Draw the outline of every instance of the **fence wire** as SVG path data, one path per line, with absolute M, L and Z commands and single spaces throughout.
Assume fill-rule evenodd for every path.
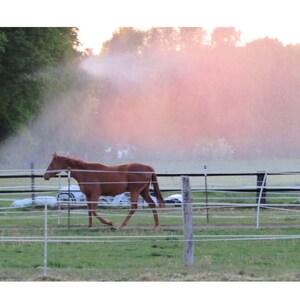
M 10 172 L 0 172 L 0 180 L 4 181 L 0 188 L 0 220 L 2 229 L 0 239 L 0 243 L 43 243 L 46 251 L 48 243 L 139 243 L 149 241 L 159 242 L 164 241 L 185 243 L 191 241 L 184 239 L 182 219 L 183 219 L 182 202 L 177 208 L 175 204 L 169 204 L 166 209 L 157 208 L 159 216 L 170 227 L 162 228 L 167 233 L 143 235 L 139 232 L 118 234 L 112 235 L 108 233 L 104 235 L 72 235 L 70 231 L 68 235 L 59 235 L 63 230 L 81 230 L 86 228 L 87 214 L 86 202 L 76 203 L 69 201 L 57 201 L 57 207 L 48 209 L 47 202 L 43 205 L 32 205 L 25 208 L 17 208 L 10 205 L 14 201 L 29 195 L 33 198 L 50 194 L 55 197 L 60 193 L 62 185 L 69 186 L 67 193 L 79 192 L 70 188 L 73 181 L 67 181 L 67 176 L 57 177 L 55 183 L 47 184 L 40 182 L 42 175 L 38 175 L 43 170 L 29 170 L 15 170 Z M 220 225 L 221 228 L 231 224 L 245 224 L 253 228 L 258 226 L 268 225 L 275 220 L 275 228 L 281 225 L 276 223 L 280 220 L 287 226 L 298 225 L 300 214 L 300 189 L 298 185 L 275 185 L 276 180 L 269 179 L 273 176 L 283 177 L 293 175 L 293 181 L 300 172 L 283 172 L 276 174 L 266 173 L 265 182 L 260 183 L 256 182 L 257 173 L 249 174 L 191 174 L 192 206 L 193 223 L 195 230 L 193 237 L 193 242 L 253 241 L 299 239 L 300 235 L 294 234 L 287 235 L 239 234 L 230 235 L 212 234 L 195 234 L 200 230 L 211 225 Z M 181 191 L 179 174 L 164 174 L 160 174 L 159 183 L 164 194 Z M 103 210 L 103 203 L 96 201 L 101 210 L 101 217 L 117 219 L 127 216 L 128 208 L 114 207 L 107 205 Z M 150 229 L 148 218 L 153 218 L 152 211 L 149 207 L 140 206 L 132 218 L 142 218 L 146 228 Z M 33 225 L 42 234 L 38 235 L 27 235 L 28 228 Z M 47 253 L 44 254 L 44 275 L 47 271 Z M 133 224 L 133 228 L 143 228 L 139 222 Z M 96 182 L 86 182 L 87 186 Z M 111 184 L 111 182 L 101 182 L 101 184 Z M 17 185 L 16 180 L 23 181 Z M 170 233 L 173 229 L 175 233 Z

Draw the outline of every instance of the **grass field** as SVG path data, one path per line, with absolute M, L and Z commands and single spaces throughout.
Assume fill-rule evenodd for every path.
M 15 220 L 0 218 L 1 227 L 0 231 L 1 237 L 8 236 L 19 237 L 30 236 L 41 237 L 41 242 L 0 242 L 0 249 L 1 256 L 0 265 L 0 281 L 23 281 L 48 280 L 71 281 L 263 281 L 296 281 L 300 279 L 299 239 L 234 241 L 200 241 L 206 236 L 217 237 L 227 235 L 297 235 L 299 231 L 299 220 L 282 219 L 274 229 L 266 221 L 260 230 L 255 229 L 255 222 L 254 218 L 231 219 L 231 223 L 226 219 L 218 218 L 212 219 L 206 224 L 206 218 L 202 218 L 201 214 L 195 215 L 194 226 L 194 237 L 196 241 L 194 246 L 195 262 L 192 267 L 185 267 L 183 258 L 182 223 L 179 211 L 167 211 L 161 213 L 161 229 L 152 231 L 152 217 L 150 212 L 138 212 L 132 219 L 128 228 L 120 230 L 116 227 L 110 228 L 103 226 L 96 222 L 94 229 L 88 230 L 85 225 L 87 221 L 86 214 L 81 215 L 79 211 L 71 211 L 71 227 L 67 226 L 66 211 L 62 214 L 61 224 L 57 226 L 57 211 L 49 212 L 49 237 L 55 238 L 55 242 L 48 242 L 47 278 L 43 278 L 44 255 L 43 232 L 43 211 L 35 212 L 41 218 L 31 219 L 24 219 L 24 215 L 33 215 L 30 211 L 20 211 L 21 220 Z M 120 224 L 127 210 L 105 210 L 104 215 L 109 216 L 116 226 Z M 251 214 L 251 210 L 234 211 L 234 214 Z M 263 214 L 269 219 L 270 210 L 264 210 Z M 69 239 L 71 236 L 82 242 L 75 242 Z
M 298 235 L 300 228 L 300 211 L 294 207 L 287 210 L 277 209 L 262 209 L 260 213 L 260 229 L 256 229 L 256 208 L 218 208 L 211 206 L 208 210 L 209 224 L 207 220 L 207 209 L 199 204 L 205 202 L 205 194 L 195 192 L 193 218 L 195 243 L 194 247 L 195 261 L 193 266 L 189 267 L 184 266 L 182 216 L 181 207 L 174 210 L 167 209 L 159 212 L 161 227 L 157 230 L 152 230 L 153 220 L 151 212 L 147 210 L 138 211 L 130 221 L 128 228 L 120 230 L 118 228 L 127 213 L 127 209 L 99 209 L 100 214 L 114 223 L 112 228 L 102 226 L 98 221 L 94 220 L 95 229 L 87 230 L 87 212 L 83 209 L 71 210 L 70 226 L 69 227 L 67 210 L 63 210 L 61 215 L 55 210 L 49 210 L 48 228 L 49 240 L 48 246 L 47 277 L 43 277 L 44 267 L 44 208 L 31 209 L 3 209 L 10 207 L 12 200 L 27 197 L 31 195 L 1 195 L 0 208 L 0 238 L 13 237 L 15 241 L 0 241 L 0 281 L 39 281 L 46 280 L 69 281 L 300 281 L 300 239 L 256 240 L 214 240 L 219 237 L 238 235 L 245 236 L 254 235 L 266 236 L 272 235 L 285 236 Z M 255 203 L 256 197 L 255 193 L 214 193 L 208 195 L 209 204 L 228 203 Z M 256 185 L 256 177 L 241 179 L 222 179 L 214 178 L 209 181 L 209 186 L 224 186 Z M 286 194 L 267 194 L 268 204 L 292 204 L 300 198 L 298 193 Z M 291 176 L 268 178 L 267 185 L 298 185 L 300 174 Z M 18 180 L 8 179 L 2 181 L 1 187 L 8 189 L 18 186 L 30 186 L 30 179 Z M 168 178 L 160 180 L 162 187 L 175 186 L 180 187 L 180 179 Z M 23 242 L 17 239 L 32 236 L 41 240 Z M 192 185 L 203 186 L 203 179 L 191 179 Z M 297 166 L 290 162 L 288 171 L 296 170 Z M 42 186 L 46 183 L 42 179 L 36 181 L 37 186 Z M 257 164 L 252 166 L 251 172 L 261 169 Z M 186 164 L 181 163 L 179 167 L 186 170 Z M 58 183 L 54 180 L 48 183 L 54 186 Z M 229 171 L 230 163 L 222 168 Z M 214 171 L 218 171 L 216 166 L 210 168 Z M 77 241 L 71 240 L 72 236 Z

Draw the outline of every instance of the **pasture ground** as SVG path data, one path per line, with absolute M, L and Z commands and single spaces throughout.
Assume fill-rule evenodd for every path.
M 127 213 L 127 209 L 101 210 L 101 214 L 114 222 L 116 228 L 108 228 L 95 221 L 93 230 L 86 229 L 87 219 L 86 211 L 71 211 L 71 224 L 68 229 L 65 210 L 59 226 L 56 211 L 49 211 L 49 236 L 75 236 L 82 240 L 88 236 L 97 237 L 117 237 L 128 236 L 132 239 L 118 239 L 110 241 L 87 242 L 77 242 L 65 241 L 48 243 L 47 277 L 43 277 L 44 242 L 0 242 L 0 281 L 91 281 L 95 282 L 120 281 L 245 281 L 300 281 L 300 239 L 233 241 L 195 241 L 195 264 L 191 267 L 185 267 L 183 262 L 182 219 L 182 210 L 160 212 L 161 229 L 152 231 L 153 219 L 150 211 L 138 213 L 130 221 L 128 228 L 121 230 L 117 228 Z M 300 228 L 300 212 L 297 208 L 286 212 L 267 209 L 261 209 L 261 229 L 255 229 L 256 209 L 209 209 L 209 223 L 206 222 L 205 210 L 196 209 L 193 211 L 194 235 L 200 237 L 206 235 L 298 235 Z M 7 236 L 19 237 L 30 236 L 44 236 L 43 209 L 31 211 L 26 209 L 13 211 L 15 210 L 0 210 L 0 237 Z M 208 164 L 210 171 L 246 171 L 269 170 L 275 171 L 284 169 L 275 164 L 265 165 L 259 162 L 255 164 L 228 163 L 220 169 L 219 165 Z M 209 194 L 209 201 L 216 202 L 255 203 L 255 195 L 217 194 Z M 209 180 L 209 185 L 256 185 L 256 177 L 250 178 L 227 179 L 213 178 Z M 300 185 L 299 175 L 268 177 L 267 184 Z M 268 194 L 268 203 L 291 203 L 299 198 L 298 194 L 285 196 Z M 30 185 L 30 179 L 22 180 L 9 179 L 1 181 L 4 187 L 12 188 L 17 185 L 21 186 Z M 299 171 L 299 161 L 282 162 L 286 171 Z M 7 195 L 1 199 L 0 208 L 9 207 L 13 197 L 24 198 L 21 194 L 17 196 Z M 180 188 L 180 179 L 162 179 L 162 187 L 176 186 Z M 201 172 L 203 168 L 202 164 L 192 169 L 182 162 L 180 169 Z M 205 202 L 204 195 L 195 195 L 195 202 Z M 160 166 L 159 171 L 162 172 L 166 169 L 173 171 L 169 166 Z M 45 185 L 44 180 L 36 180 L 36 185 Z M 203 178 L 195 183 L 203 188 Z M 136 236 L 148 236 L 152 238 L 141 239 Z M 178 171 L 178 164 L 174 167 L 174 171 Z M 57 185 L 54 180 L 48 184 Z
M 140 223 L 143 217 L 132 218 L 132 222 L 128 228 L 122 230 L 105 227 L 96 223 L 94 229 L 88 230 L 85 226 L 86 218 L 79 220 L 68 229 L 64 224 L 60 226 L 49 224 L 49 236 L 75 236 L 79 239 L 88 237 L 112 237 L 109 241 L 93 242 L 82 242 L 78 243 L 67 241 L 48 243 L 48 259 L 47 278 L 43 277 L 43 252 L 44 246 L 42 242 L 0 242 L 1 259 L 0 264 L 0 281 L 94 281 L 98 282 L 109 281 L 296 281 L 300 279 L 299 239 L 278 240 L 226 241 L 215 241 L 195 242 L 195 264 L 191 267 L 185 267 L 183 261 L 183 249 L 182 232 L 179 222 L 174 230 L 167 225 L 162 225 L 160 229 L 153 231 L 151 225 L 146 225 L 148 219 Z M 213 221 L 208 225 L 202 226 L 197 225 L 194 234 L 199 237 L 206 235 L 229 235 L 238 234 L 247 235 L 251 234 L 260 235 L 294 235 L 299 233 L 299 227 L 295 222 L 294 227 L 273 228 L 268 226 L 258 230 L 253 226 L 237 226 L 217 223 Z M 8 224 L 0 229 L 1 236 L 43 236 L 43 227 L 39 225 L 7 227 Z M 115 218 L 114 223 L 119 223 L 120 216 Z M 121 239 L 126 236 L 132 237 L 128 239 Z M 140 236 L 147 237 L 141 240 Z

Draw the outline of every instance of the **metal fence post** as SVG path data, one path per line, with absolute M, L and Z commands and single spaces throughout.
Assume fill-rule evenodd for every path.
M 71 168 L 68 168 L 68 228 L 70 228 L 70 203 L 71 199 L 70 194 L 70 190 L 71 174 Z
M 184 244 L 184 262 L 185 266 L 189 266 L 193 265 L 194 261 L 194 242 L 193 235 L 192 212 L 192 193 L 191 191 L 189 177 L 187 176 L 181 176 L 182 180 L 182 185 L 183 207 L 183 216 Z
M 44 212 L 44 269 L 43 276 L 46 277 L 47 275 L 47 267 L 48 249 L 48 213 L 47 204 L 47 200 L 45 201 Z
M 206 218 L 208 224 L 209 222 L 209 216 L 208 201 L 208 191 L 207 176 L 207 167 L 208 166 L 204 165 L 204 169 L 205 183 L 205 195 L 206 211 Z

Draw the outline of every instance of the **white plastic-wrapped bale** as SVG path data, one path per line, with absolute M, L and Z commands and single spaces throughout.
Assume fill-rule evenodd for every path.
M 130 200 L 127 194 L 125 193 L 117 195 L 114 198 L 112 205 L 115 206 L 120 206 L 125 207 L 123 206 L 127 207 L 131 205 Z
M 32 198 L 26 198 L 19 200 L 14 200 L 11 206 L 14 207 L 18 207 L 23 208 L 21 207 L 40 206 L 45 206 L 46 203 L 48 207 L 55 208 L 57 205 L 57 201 L 56 197 L 48 196 L 36 196 L 34 199 L 34 203 Z

